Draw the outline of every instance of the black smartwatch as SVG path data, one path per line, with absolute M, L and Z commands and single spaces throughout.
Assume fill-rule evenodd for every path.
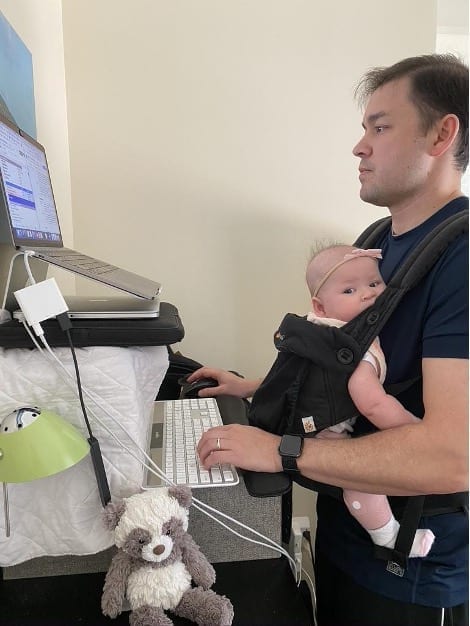
M 291 473 L 300 473 L 297 464 L 297 460 L 300 456 L 302 451 L 304 441 L 303 437 L 296 435 L 291 435 L 287 434 L 282 436 L 278 450 L 281 457 L 284 472 Z

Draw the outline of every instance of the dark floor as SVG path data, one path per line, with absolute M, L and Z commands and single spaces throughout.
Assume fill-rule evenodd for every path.
M 124 613 L 114 620 L 102 616 L 100 608 L 100 600 L 104 577 L 103 573 L 0 581 L 0 626 L 120 626 L 129 624 L 129 613 Z M 312 622 L 304 594 L 296 586 L 287 562 L 284 558 L 216 564 L 217 581 L 213 589 L 231 599 L 235 611 L 234 626 L 311 626 Z M 176 626 L 185 626 L 191 624 L 186 620 L 171 616 Z

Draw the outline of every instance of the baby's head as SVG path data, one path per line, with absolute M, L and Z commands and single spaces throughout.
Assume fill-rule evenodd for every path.
M 371 306 L 379 295 L 384 291 L 385 285 L 378 268 L 378 261 L 381 257 L 381 251 L 376 249 L 365 250 L 357 249 L 352 246 L 340 244 L 327 247 L 314 254 L 307 267 L 306 278 L 312 299 L 313 311 L 318 317 L 328 317 L 348 322 L 365 309 Z

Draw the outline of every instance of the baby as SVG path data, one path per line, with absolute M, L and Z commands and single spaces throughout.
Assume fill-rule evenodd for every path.
M 375 249 L 363 250 L 344 245 L 335 245 L 325 248 L 314 255 L 307 267 L 306 279 L 312 298 L 313 311 L 306 316 L 309 321 L 319 324 L 341 326 L 372 305 L 386 287 L 379 271 L 377 260 L 381 258 L 381 250 Z M 403 407 L 393 396 L 387 394 L 382 386 L 386 372 L 385 360 L 377 337 L 349 379 L 348 388 L 351 397 L 359 412 L 380 430 L 421 421 Z M 386 495 L 369 494 L 345 489 L 343 495 L 346 505 L 353 516 L 367 531 L 376 545 L 393 548 L 400 528 L 399 522 L 394 518 Z M 434 534 L 428 529 L 417 529 L 409 557 L 423 557 L 427 555 L 434 541 Z M 355 417 L 320 432 L 319 437 L 329 438 L 348 437 L 353 428 Z

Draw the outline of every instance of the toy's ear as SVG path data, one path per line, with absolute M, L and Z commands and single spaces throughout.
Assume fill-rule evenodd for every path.
M 176 499 L 181 506 L 187 509 L 191 506 L 192 500 L 192 493 L 190 488 L 186 485 L 180 485 L 176 486 L 168 487 L 168 494 Z
M 103 519 L 105 527 L 109 530 L 114 530 L 117 526 L 121 517 L 125 510 L 126 506 L 124 501 L 117 503 L 109 502 L 103 512 Z

